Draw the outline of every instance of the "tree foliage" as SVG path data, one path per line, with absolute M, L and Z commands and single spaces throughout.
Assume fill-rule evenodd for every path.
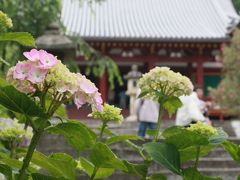
M 8 14 L 8 15 L 12 20 L 14 25 L 12 30 L 17 32 L 18 31 L 26 31 L 32 34 L 35 38 L 44 33 L 44 31 L 49 24 L 53 21 L 57 20 L 61 5 L 61 1 L 59 0 L 43 0 L 39 1 L 29 0 L 1 0 L 0 3 L 0 10 L 1 10 Z
M 0 0 L 0 9 L 5 13 L 11 18 L 14 25 L 11 29 L 8 29 L 8 32 L 29 32 L 35 38 L 43 34 L 47 26 L 53 21 L 57 21 L 61 6 L 61 0 L 43 0 L 39 1 L 31 0 Z M 18 60 L 21 56 L 21 54 L 23 47 L 13 42 L 5 42 L 0 44 L 0 57 L 8 63 L 14 65 Z M 6 70 L 5 65 L 1 65 L 1 70 Z
M 228 113 L 236 115 L 240 115 L 239 109 L 240 107 L 240 96 L 239 92 L 240 86 L 240 70 L 239 72 L 240 64 L 240 30 L 236 29 L 233 36 L 232 40 L 230 44 L 226 44 L 224 47 L 222 58 L 223 62 L 223 78 L 216 90 L 215 88 L 211 90 L 211 94 L 214 99 L 219 106 L 224 109 L 225 109 L 229 112 Z

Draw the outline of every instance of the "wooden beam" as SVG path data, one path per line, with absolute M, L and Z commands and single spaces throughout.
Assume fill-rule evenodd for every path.
M 103 101 L 104 102 L 108 101 L 107 100 L 108 89 L 107 80 L 107 75 L 105 72 L 103 75 L 99 80 L 98 86 L 99 90 L 99 91 L 101 94 Z
M 151 56 L 135 56 L 131 57 L 113 56 L 108 56 L 111 58 L 115 61 L 118 62 L 145 62 L 145 63 L 149 61 L 162 62 L 170 62 L 168 63 L 175 62 L 188 62 L 186 63 L 198 62 L 198 60 L 199 56 L 185 57 L 177 58 L 173 58 L 166 56 L 161 56 L 153 55 Z M 214 58 L 210 56 L 201 56 L 201 58 L 203 62 L 212 60 Z M 77 57 L 76 56 L 76 60 L 78 61 L 82 61 L 85 59 L 81 56 Z

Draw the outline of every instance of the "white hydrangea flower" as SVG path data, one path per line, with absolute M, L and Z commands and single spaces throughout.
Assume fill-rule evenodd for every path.
M 167 96 L 174 96 L 178 97 L 184 95 L 190 95 L 193 90 L 193 86 L 191 82 L 187 77 L 175 72 L 171 70 L 167 67 L 155 67 L 155 68 L 151 70 L 147 73 L 142 76 L 139 81 L 139 86 L 141 90 L 141 92 L 148 92 L 146 96 L 144 97 L 149 98 L 154 100 L 158 100 L 159 96 L 159 92 L 160 93 Z

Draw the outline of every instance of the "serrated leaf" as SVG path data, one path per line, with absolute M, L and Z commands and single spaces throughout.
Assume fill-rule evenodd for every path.
M 190 160 L 194 160 L 196 159 L 197 151 L 197 147 L 195 146 L 191 146 L 183 149 L 179 149 L 180 157 L 181 162 L 185 162 Z M 199 157 L 208 155 L 210 151 L 212 151 L 215 147 L 216 146 L 209 145 L 207 146 L 200 146 L 200 148 Z
M 95 144 L 96 140 L 96 134 L 89 128 L 85 125 L 77 121 L 66 121 L 68 122 L 61 123 L 47 129 L 48 132 L 54 134 L 58 134 L 63 135 L 69 144 L 79 152 L 83 151 L 85 149 L 90 147 Z
M 165 139 L 166 144 L 167 143 L 174 144 L 177 148 L 178 149 L 183 149 L 192 146 L 202 146 L 207 145 L 209 144 L 208 139 L 209 138 L 200 135 L 192 131 L 190 131 L 183 127 L 178 126 L 175 126 L 168 128 L 163 131 L 162 135 Z
M 35 46 L 35 41 L 33 37 L 30 33 L 24 32 L 9 32 L 7 33 L 1 33 L 0 36 L 0 41 L 14 41 L 22 45 L 26 46 L 30 46 L 35 47 L 36 45 Z
M 163 105 L 164 109 L 166 109 L 168 111 L 169 117 L 173 117 L 172 116 L 176 111 L 176 110 L 182 106 L 182 102 L 181 101 L 178 97 L 172 96 L 170 97 L 169 97 L 164 101 Z
M 99 167 L 106 168 L 112 168 L 124 171 L 127 171 L 127 169 L 124 164 L 111 150 L 108 146 L 102 143 L 99 142 L 95 144 L 89 154 L 89 158 L 90 160 L 94 165 L 95 166 L 99 168 Z
M 181 173 L 180 161 L 180 157 L 179 153 L 177 149 L 174 145 L 170 144 L 162 143 L 146 143 L 148 144 L 144 144 L 143 146 L 146 151 L 154 161 L 170 170 L 175 173 L 180 175 L 182 172 Z
M 91 162 L 84 158 L 80 157 L 79 164 L 78 163 L 78 168 L 83 171 L 87 174 L 90 178 L 94 170 L 94 166 Z M 95 179 L 103 179 L 108 177 L 112 175 L 115 170 L 114 168 L 99 168 L 95 176 Z
M 145 179 L 147 175 L 148 171 L 148 166 L 145 164 L 134 164 L 129 162 L 125 160 L 123 160 L 123 162 L 127 169 L 127 171 L 123 171 L 126 173 L 136 175 L 142 178 L 143 179 Z
M 29 116 L 33 116 L 45 118 L 46 116 L 41 108 L 35 104 L 35 102 L 29 98 L 26 94 L 22 93 L 17 90 L 12 86 L 6 86 L 4 87 L 0 87 L 0 104 L 2 105 L 6 108 L 12 111 L 16 112 Z
M 112 144 L 118 142 L 122 142 L 128 140 L 144 140 L 140 137 L 135 135 L 119 135 L 111 137 L 106 140 L 106 144 L 109 144 L 107 145 Z
M 188 168 L 183 170 L 183 180 L 222 180 L 221 178 L 217 177 L 211 177 L 203 175 L 196 169 L 192 167 Z
M 49 156 L 48 157 L 43 154 L 39 152 L 35 151 L 32 157 L 31 162 L 36 165 L 48 172 L 51 175 L 57 177 L 63 177 L 67 179 L 74 180 L 76 179 L 76 174 L 75 169 L 77 165 L 77 162 L 70 156 L 66 154 L 62 153 L 56 153 Z
M 233 159 L 234 160 L 239 163 L 240 163 L 240 146 L 229 141 L 225 141 L 222 145 L 225 150 L 230 154 Z

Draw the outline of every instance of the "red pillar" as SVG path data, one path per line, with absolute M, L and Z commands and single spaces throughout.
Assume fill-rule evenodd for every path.
M 156 66 L 156 59 L 152 57 L 150 57 L 147 61 L 147 70 L 149 71 Z
M 198 58 L 197 65 L 197 81 L 198 87 L 203 88 L 203 82 L 204 84 L 203 79 L 203 73 L 204 75 L 203 66 L 203 59 L 201 56 Z
M 107 96 L 108 92 L 107 94 L 108 89 L 107 80 L 107 75 L 105 72 L 103 75 L 99 80 L 98 87 L 99 87 L 99 91 L 101 94 L 103 101 L 106 102 L 107 100 Z

